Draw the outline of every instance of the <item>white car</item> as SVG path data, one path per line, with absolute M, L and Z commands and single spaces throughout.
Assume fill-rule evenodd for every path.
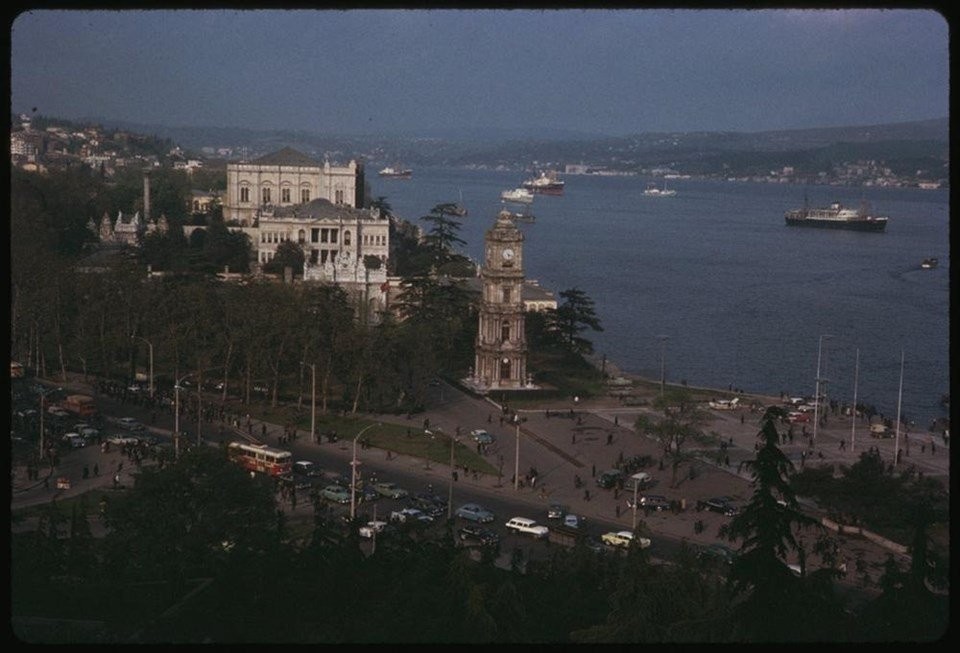
M 526 534 L 538 539 L 546 538 L 549 534 L 549 529 L 545 526 L 537 524 L 534 520 L 528 518 L 518 517 L 514 517 L 505 523 L 506 528 L 520 534 Z
M 601 540 L 606 544 L 611 546 L 627 548 L 636 540 L 640 548 L 645 549 L 651 545 L 651 539 L 642 537 L 637 538 L 631 531 L 625 531 L 610 532 L 606 533 L 601 536 Z
M 118 446 L 133 444 L 137 444 L 140 440 L 136 437 L 131 435 L 120 434 L 116 434 L 107 439 L 110 444 Z
M 63 435 L 62 438 L 62 442 L 69 444 L 73 448 L 82 448 L 86 446 L 86 441 L 79 433 L 71 432 Z
M 370 539 L 376 534 L 381 533 L 387 525 L 387 522 L 376 520 L 374 521 L 369 521 L 366 525 L 359 527 L 359 536 L 363 538 Z

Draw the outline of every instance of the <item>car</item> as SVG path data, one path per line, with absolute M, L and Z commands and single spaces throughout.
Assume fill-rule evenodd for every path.
M 653 480 L 651 475 L 646 472 L 638 472 L 631 475 L 625 485 L 625 489 L 632 491 L 636 485 L 636 488 L 641 490 L 647 487 Z
M 390 513 L 390 521 L 396 523 L 419 523 L 423 524 L 433 522 L 433 517 L 416 508 L 408 507 Z
M 462 546 L 466 546 L 495 547 L 499 545 L 500 538 L 498 534 L 491 530 L 477 525 L 468 525 L 461 528 L 457 531 L 457 537 Z
M 494 521 L 495 517 L 494 513 L 475 503 L 468 503 L 461 506 L 455 511 L 455 515 L 459 518 L 480 523 L 488 523 Z
M 787 416 L 787 421 L 790 423 L 806 423 L 810 421 L 810 417 L 805 413 L 797 411 L 790 411 Z
M 520 534 L 526 534 L 538 539 L 546 538 L 549 534 L 549 528 L 538 524 L 532 519 L 521 517 L 514 517 L 505 523 L 506 528 Z
M 380 499 L 382 495 L 370 484 L 364 484 L 356 489 L 356 497 L 358 502 L 363 503 L 371 502 Z
M 487 445 L 485 444 L 492 444 L 495 440 L 493 436 L 484 429 L 476 429 L 471 431 L 471 436 L 476 443 Z
M 304 460 L 295 461 L 292 467 L 294 472 L 308 477 L 318 477 L 322 476 L 322 471 L 313 462 Z
M 374 489 L 381 495 L 389 498 L 398 499 L 407 497 L 409 493 L 404 489 L 400 488 L 396 483 L 390 482 L 379 482 L 374 485 Z
M 87 427 L 76 430 L 82 437 L 88 441 L 95 440 L 99 437 L 99 432 L 96 428 L 90 427 Z
M 648 548 L 651 544 L 651 539 L 643 537 L 637 537 L 630 531 L 623 530 L 623 531 L 610 532 L 604 533 L 601 537 L 602 542 L 609 546 L 627 548 L 632 545 L 635 540 L 641 549 Z
M 358 529 L 359 536 L 366 539 L 370 539 L 374 537 L 374 535 L 382 533 L 387 526 L 387 522 L 379 520 L 370 521 Z
M 611 469 L 599 473 L 596 478 L 596 483 L 598 487 L 605 489 L 613 488 L 622 478 L 622 473 L 616 469 Z
M 350 491 L 338 485 L 326 485 L 320 493 L 322 498 L 342 504 L 351 503 L 351 495 Z
M 141 431 L 145 430 L 144 425 L 134 418 L 130 417 L 124 417 L 117 420 L 118 425 L 122 428 L 129 431 Z
M 567 511 L 567 506 L 558 503 L 554 503 L 549 505 L 547 512 L 547 519 L 562 519 Z
M 106 439 L 109 443 L 117 446 L 130 445 L 134 445 L 140 441 L 136 436 L 118 433 Z
M 63 435 L 61 439 L 64 443 L 69 445 L 72 448 L 82 448 L 86 446 L 86 441 L 79 433 L 71 432 Z
M 411 506 L 420 510 L 433 518 L 438 518 L 446 512 L 446 502 L 432 494 L 424 493 L 420 493 L 409 499 Z
M 702 500 L 698 500 L 696 506 L 697 511 L 707 510 L 720 513 L 727 516 L 733 516 L 739 513 L 739 508 L 732 503 L 732 498 L 724 496 Z
M 737 556 L 736 552 L 730 548 L 720 543 L 713 543 L 706 547 L 699 550 L 697 555 L 698 559 L 703 560 L 719 562 L 725 564 L 732 564 Z
M 570 529 L 580 529 L 584 524 L 587 518 L 574 514 L 566 514 L 563 518 L 563 526 Z
M 807 413 L 814 412 L 817 408 L 816 401 L 812 404 L 807 403 L 801 404 L 796 406 L 796 411 Z

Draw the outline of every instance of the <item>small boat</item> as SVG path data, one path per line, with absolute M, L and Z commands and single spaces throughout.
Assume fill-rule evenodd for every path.
M 871 215 L 865 203 L 860 210 L 843 207 L 839 202 L 835 202 L 826 208 L 810 208 L 806 207 L 786 212 L 785 219 L 787 226 L 803 226 L 823 228 L 833 228 L 863 231 L 880 232 L 884 230 L 888 221 L 887 217 Z
M 379 171 L 379 176 L 383 177 L 392 178 L 408 179 L 412 177 L 412 170 L 408 168 L 396 168 L 387 166 Z
M 555 195 L 562 195 L 565 186 L 565 182 L 557 178 L 556 172 L 551 171 L 549 172 L 541 172 L 540 176 L 523 182 L 522 187 L 535 193 Z
M 938 258 L 925 258 L 921 263 L 921 269 L 935 269 L 938 265 Z
M 665 181 L 662 188 L 658 188 L 653 184 L 649 184 L 647 188 L 643 192 L 644 196 L 661 197 L 668 197 L 676 195 L 676 190 L 666 188 Z
M 534 197 L 532 192 L 524 188 L 517 188 L 510 190 L 506 190 L 501 193 L 501 201 L 519 203 L 525 204 L 529 204 L 533 202 Z

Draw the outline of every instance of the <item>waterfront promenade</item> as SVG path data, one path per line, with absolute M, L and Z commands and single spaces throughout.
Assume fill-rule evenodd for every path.
M 561 503 L 594 521 L 610 525 L 611 529 L 631 528 L 634 513 L 626 507 L 627 493 L 597 489 L 592 475 L 613 467 L 619 458 L 645 454 L 658 462 L 663 454 L 659 443 L 636 432 L 633 425 L 640 414 L 655 415 L 649 406 L 624 406 L 617 397 L 607 396 L 575 402 L 559 400 L 516 412 L 521 416 L 519 469 L 522 477 L 531 466 L 538 470 L 537 486 L 515 490 L 510 480 L 515 465 L 516 429 L 507 419 L 501 424 L 502 407 L 490 399 L 472 396 L 447 384 L 432 389 L 428 411 L 415 417 L 449 433 L 484 428 L 496 436 L 496 443 L 485 452 L 494 468 L 503 456 L 504 477 L 460 475 L 458 486 L 478 496 L 509 496 L 528 506 L 530 516 L 543 520 L 549 503 Z M 688 450 L 697 452 L 691 462 L 682 465 L 675 487 L 669 465 L 661 470 L 656 462 L 646 470 L 654 477 L 654 486 L 648 490 L 684 505 L 685 509 L 639 516 L 653 537 L 704 545 L 717 541 L 717 529 L 729 519 L 715 513 L 694 511 L 696 500 L 725 495 L 743 503 L 751 494 L 749 480 L 739 463 L 753 457 L 760 414 L 743 409 L 735 411 L 709 411 L 712 420 L 703 429 L 727 442 L 722 457 L 718 448 L 689 445 Z M 41 469 L 41 475 L 70 478 L 71 489 L 58 491 L 52 478 L 46 488 L 41 481 L 27 481 L 25 469 L 12 469 L 12 508 L 34 505 L 112 485 L 113 472 L 124 459 L 115 446 L 106 454 L 96 446 L 66 454 L 57 470 Z M 819 432 L 813 454 L 800 437 L 781 446 L 797 467 L 804 465 L 852 465 L 868 447 L 877 447 L 885 460 L 892 460 L 893 439 L 871 439 L 867 427 L 859 428 L 855 451 L 850 445 L 850 418 L 831 418 Z M 949 447 L 937 440 L 935 450 L 930 448 L 931 433 L 902 433 L 900 446 L 908 451 L 900 465 L 914 465 L 926 475 L 942 478 L 949 488 Z M 427 469 L 421 459 L 370 449 L 361 455 L 387 473 L 392 469 L 416 475 L 439 488 L 445 488 L 451 475 L 448 465 L 434 463 Z M 864 539 L 841 538 L 842 554 L 848 561 L 863 555 L 875 581 L 888 554 L 901 555 Z M 347 471 L 352 453 L 349 437 L 337 443 L 316 444 L 298 440 L 298 450 L 315 448 L 342 461 L 340 468 Z M 266 423 L 268 444 L 280 446 L 283 425 Z M 410 425 L 405 416 L 365 415 L 368 419 Z M 169 436 L 172 419 L 162 417 L 151 431 Z M 101 475 L 83 479 L 80 470 L 97 462 Z M 61 385 L 77 392 L 91 391 L 82 381 L 73 380 Z M 313 512 L 309 501 L 299 501 L 292 517 Z M 744 402 L 779 403 L 779 397 L 750 396 Z M 123 472 L 125 484 L 131 484 L 129 461 Z M 264 423 L 254 420 L 253 433 L 259 433 Z M 575 474 L 583 480 L 583 488 L 574 487 Z M 102 526 L 92 523 L 93 532 L 102 532 Z M 15 528 L 30 528 L 30 523 L 20 523 Z

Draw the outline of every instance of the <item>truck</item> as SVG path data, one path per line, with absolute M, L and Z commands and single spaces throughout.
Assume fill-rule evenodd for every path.
M 97 415 L 97 410 L 93 398 L 89 396 L 80 394 L 69 395 L 60 403 L 60 407 L 67 412 L 82 418 L 91 417 Z

